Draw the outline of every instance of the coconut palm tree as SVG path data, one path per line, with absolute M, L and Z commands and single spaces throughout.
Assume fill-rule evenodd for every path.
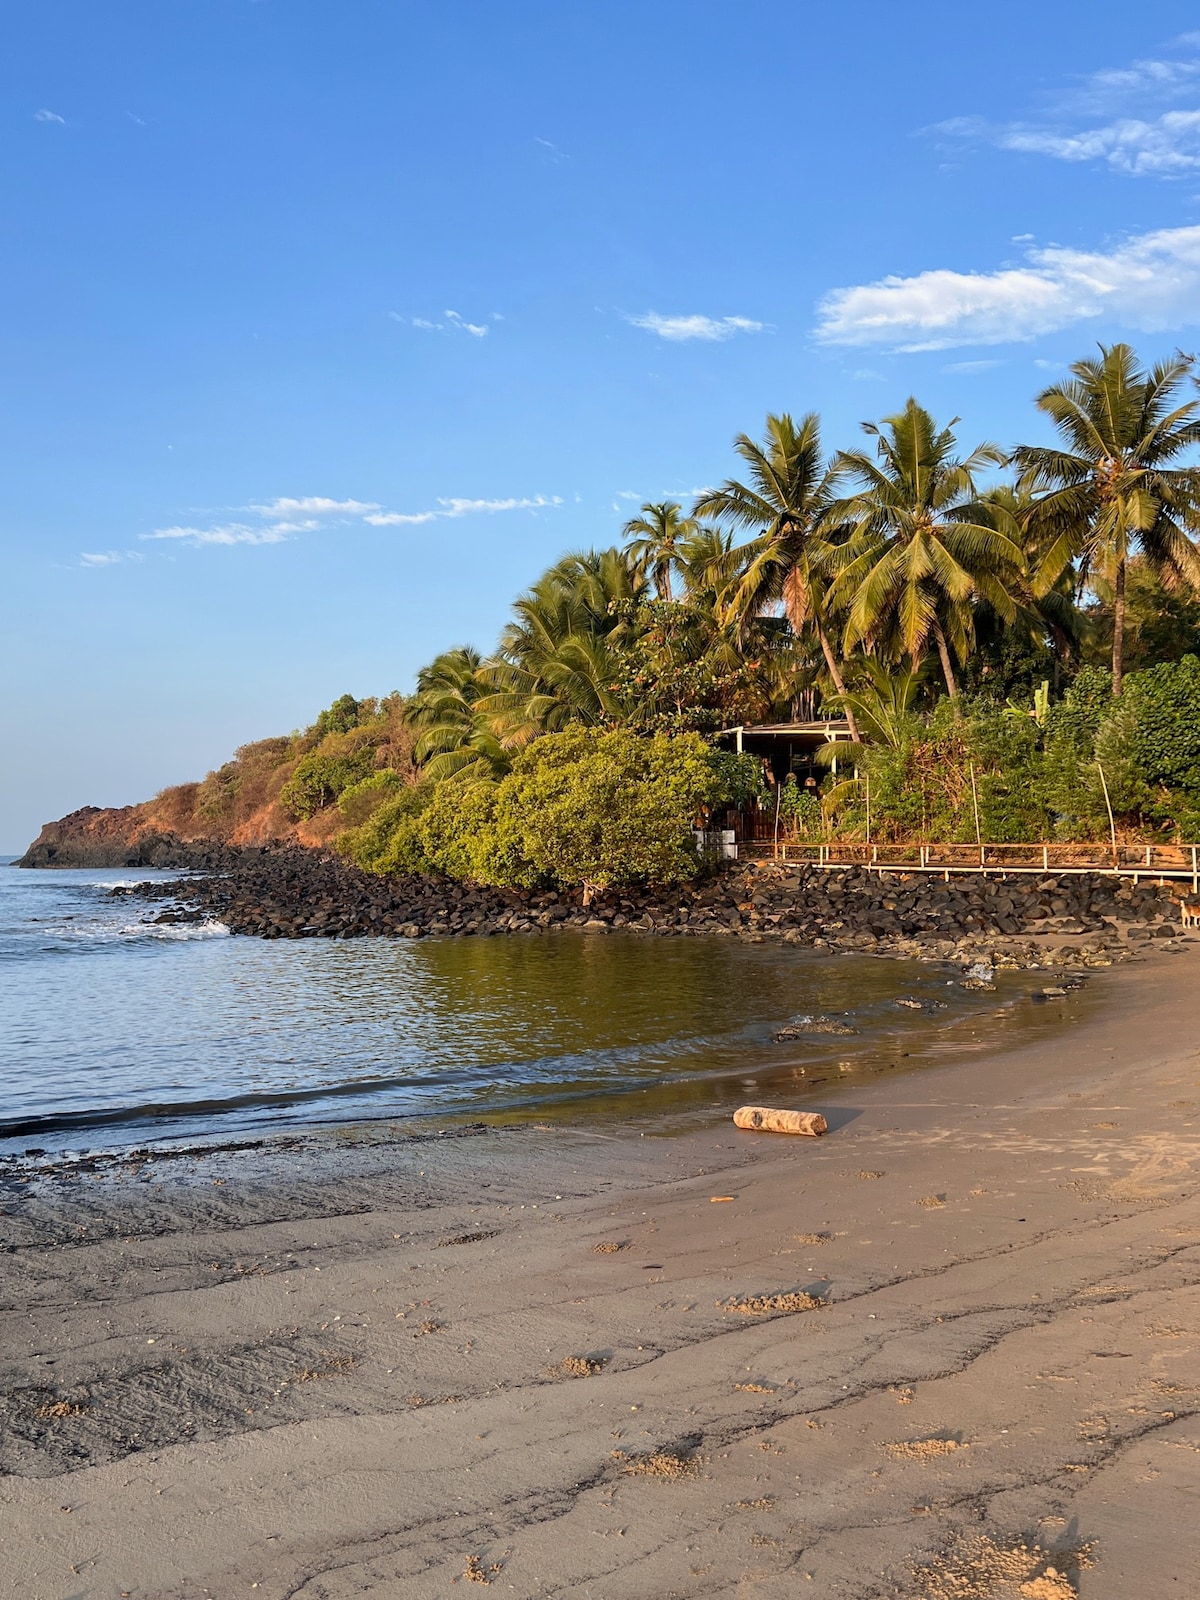
M 1075 601 L 1074 568 L 1065 568 L 1057 581 L 1048 587 L 1038 580 L 1043 553 L 1030 523 L 1034 500 L 1017 486 L 1006 482 L 984 491 L 980 500 L 995 511 L 1006 531 L 1023 549 L 1023 568 L 1011 578 L 1008 588 L 1016 606 L 1016 614 L 1007 624 L 995 616 L 986 604 L 976 608 L 976 625 L 979 632 L 996 640 L 1002 631 L 1014 630 L 1023 643 L 1050 648 L 1055 685 L 1062 662 L 1079 658 L 1084 643 L 1091 631 L 1090 619 Z
M 514 618 L 504 629 L 497 654 L 482 670 L 488 688 L 478 703 L 478 713 L 504 750 L 516 750 L 542 732 L 557 731 L 575 721 L 593 724 L 620 719 L 623 709 L 612 687 L 617 675 L 610 648 L 630 625 L 628 617 L 645 596 L 646 582 L 626 553 L 616 548 L 568 555 L 553 566 L 514 604 Z
M 983 501 L 976 488 L 976 475 L 987 467 L 1003 465 L 1006 456 L 995 444 L 983 443 L 963 460 L 955 455 L 954 423 L 939 429 L 929 412 L 910 397 L 903 411 L 863 428 L 876 442 L 876 452 L 841 452 L 836 468 L 859 482 L 858 492 L 830 505 L 827 519 L 851 527 L 850 537 L 831 554 L 838 571 L 834 599 L 848 608 L 843 640 L 847 650 L 860 643 L 889 659 L 907 658 L 915 669 L 935 645 L 949 696 L 958 697 L 952 654 L 965 661 L 973 640 L 973 602 L 983 599 L 1007 622 L 1017 611 L 1010 591 L 1023 559 L 1016 532 L 1000 509 Z
M 764 442 L 761 446 L 742 433 L 735 438 L 734 449 L 747 465 L 749 483 L 731 479 L 700 496 L 694 508 L 695 518 L 712 517 L 738 528 L 756 530 L 752 539 L 738 549 L 743 563 L 741 575 L 725 602 L 739 619 L 750 621 L 772 604 L 779 602 L 797 639 L 811 630 L 819 643 L 834 690 L 844 701 L 846 686 L 830 635 L 827 604 L 828 537 L 821 531 L 832 501 L 839 468 L 824 462 L 817 413 L 806 413 L 797 425 L 787 413 L 767 416 Z M 846 712 L 857 741 L 852 710 Z
M 913 707 L 921 687 L 922 670 L 909 664 L 899 671 L 878 659 L 868 657 L 861 662 L 862 676 L 855 688 L 846 693 L 847 708 L 852 707 L 870 743 L 896 748 L 901 744 L 914 719 Z M 861 754 L 861 747 L 838 740 L 817 751 L 818 764 L 830 765 L 834 759 L 855 758 Z
M 406 718 L 417 734 L 413 753 L 428 778 L 435 781 L 451 777 L 466 779 L 497 776 L 507 768 L 508 758 L 481 719 L 478 706 L 489 689 L 488 665 L 472 647 L 460 647 L 445 651 L 418 673 L 417 688 L 407 707 Z
M 482 659 L 477 651 L 467 645 L 445 651 L 417 673 L 417 689 L 408 704 L 406 716 L 418 735 L 413 751 L 417 759 L 423 761 L 433 754 L 460 744 L 469 736 L 474 720 L 474 706 L 481 690 L 479 674 Z
M 727 609 L 723 603 L 731 582 L 740 573 L 741 551 L 735 550 L 731 533 L 708 525 L 697 524 L 695 530 L 681 543 L 676 560 L 677 572 L 682 579 L 687 600 L 695 607 L 711 614 L 715 625 L 718 616 L 724 616 Z
M 1101 348 L 1099 357 L 1074 363 L 1070 380 L 1048 387 L 1036 398 L 1039 409 L 1052 421 L 1065 448 L 1019 446 L 1013 453 L 1023 490 L 1035 497 L 1027 525 L 1044 550 L 1038 576 L 1038 588 L 1051 590 L 1072 561 L 1077 563 L 1081 585 L 1094 570 L 1109 578 L 1113 591 L 1112 685 L 1114 697 L 1122 691 L 1127 563 L 1138 551 L 1168 589 L 1184 579 L 1200 589 L 1200 554 L 1188 531 L 1200 525 L 1200 469 L 1172 464 L 1200 441 L 1200 399 L 1183 400 L 1179 394 L 1192 362 L 1181 354 L 1144 371 L 1130 346 L 1120 343 Z
M 681 548 L 698 529 L 694 518 L 683 516 L 680 505 L 676 502 L 666 501 L 659 503 L 644 503 L 638 516 L 627 521 L 622 530 L 627 549 L 641 573 L 646 574 L 652 579 L 657 597 L 668 604 L 672 601 L 672 569 L 677 566 Z

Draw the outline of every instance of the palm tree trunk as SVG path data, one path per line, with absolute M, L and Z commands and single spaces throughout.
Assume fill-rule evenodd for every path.
M 1126 563 L 1123 556 L 1118 559 L 1115 577 L 1112 660 L 1112 692 L 1114 697 L 1119 697 L 1122 692 L 1123 668 L 1123 650 L 1126 610 Z
M 846 693 L 846 687 L 830 642 L 822 624 L 817 620 L 816 628 L 831 680 L 838 695 L 844 697 Z M 856 743 L 860 743 L 860 737 L 853 711 L 849 705 L 843 701 L 844 712 L 849 728 L 852 740 Z
M 949 696 L 953 701 L 958 699 L 958 690 L 947 642 L 939 619 L 934 621 L 934 635 L 943 672 Z
M 669 561 L 659 566 L 656 575 L 656 587 L 659 599 L 668 604 L 672 604 L 673 598 L 670 565 Z

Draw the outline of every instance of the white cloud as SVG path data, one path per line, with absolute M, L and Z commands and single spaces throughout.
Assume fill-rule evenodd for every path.
M 175 526 L 155 530 L 140 537 L 148 541 L 185 541 L 197 547 L 206 546 L 265 545 L 283 542 L 288 536 L 288 529 L 281 524 L 258 528 L 238 522 L 209 527 Z
M 695 340 L 710 341 L 724 341 L 739 333 L 756 333 L 764 330 L 764 323 L 738 316 L 715 318 L 701 314 L 664 316 L 652 311 L 640 316 L 629 316 L 625 319 L 634 326 L 654 333 L 665 340 L 676 342 Z
M 60 115 L 46 108 L 42 108 L 34 114 L 34 120 L 45 123 L 49 123 L 65 125 L 66 119 Z
M 389 312 L 389 318 L 402 324 L 407 323 L 417 329 L 444 333 L 462 332 L 476 338 L 486 338 L 491 329 L 485 324 L 478 324 L 465 320 L 456 310 L 448 309 L 441 313 L 446 320 L 441 322 L 418 316 L 407 318 L 394 311 Z M 492 313 L 493 321 L 504 320 L 499 314 Z
M 126 562 L 138 562 L 143 559 L 139 552 L 110 550 L 105 552 L 82 552 L 80 558 L 80 566 L 87 568 L 102 568 Z
M 376 502 L 320 497 L 279 497 L 267 503 L 254 504 L 242 509 L 242 518 L 255 517 L 260 521 L 234 520 L 209 526 L 173 525 L 139 536 L 146 541 L 180 541 L 195 547 L 219 547 L 268 545 L 286 542 L 293 534 L 316 531 L 332 522 L 358 521 L 374 527 L 415 526 L 439 520 L 454 519 L 475 514 L 554 508 L 563 505 L 562 497 L 539 495 L 531 497 L 497 499 L 439 498 L 436 509 L 407 513 L 386 511 Z M 84 558 L 91 565 L 106 565 L 111 557 Z
M 942 373 L 968 375 L 991 370 L 1004 365 L 1004 361 L 1000 359 L 980 359 L 954 362 L 944 365 L 941 369 Z
M 487 499 L 439 498 L 439 506 L 444 508 L 441 514 L 448 517 L 457 517 L 477 513 L 494 513 L 514 510 L 537 509 L 560 506 L 563 502 L 560 496 L 548 497 L 540 494 L 530 498 Z
M 368 515 L 363 519 L 370 525 L 378 527 L 425 524 L 436 519 L 440 514 L 431 510 L 418 513 L 407 514 L 399 513 L 379 513 Z
M 477 338 L 482 338 L 488 336 L 489 328 L 485 325 L 472 323 L 463 319 L 456 311 L 447 309 L 444 314 L 450 325 L 457 330 L 464 331 Z
M 1015 126 L 996 130 L 993 141 L 1003 149 L 1019 152 L 1042 154 L 1070 162 L 1105 161 L 1111 169 L 1132 176 L 1177 176 L 1200 167 L 1200 110 L 1168 111 L 1152 121 L 1128 118 L 1095 128 L 1070 132 Z
M 1084 112 L 1104 112 L 1149 95 L 1158 100 L 1187 93 L 1200 82 L 1200 58 L 1186 53 L 1179 56 L 1140 59 L 1123 68 L 1103 69 L 1089 76 L 1078 86 L 1062 95 L 1062 105 Z M 1188 33 L 1175 40 L 1184 52 L 1193 51 L 1200 45 L 1200 34 Z
M 1200 168 L 1200 109 L 1163 109 L 1169 100 L 1200 95 L 1200 35 L 1185 35 L 1176 43 L 1191 53 L 1174 58 L 1136 60 L 1128 67 L 1097 72 L 1074 89 L 1059 94 L 1043 117 L 994 125 L 979 117 L 960 117 L 942 123 L 930 130 L 956 141 L 984 142 L 1009 151 L 1044 155 L 1073 163 L 1099 162 L 1124 175 L 1175 178 Z M 1095 125 L 1079 125 L 1095 117 L 1103 119 Z
M 1053 246 L 1028 251 L 1028 265 L 983 273 L 936 269 L 909 277 L 889 276 L 876 283 L 834 290 L 819 304 L 816 337 L 822 344 L 885 347 L 901 351 L 935 350 L 973 344 L 991 345 L 1025 340 L 1096 317 L 1148 332 L 1172 329 L 1200 323 L 1200 225 L 1135 235 L 1106 254 Z
M 379 510 L 378 503 L 362 502 L 353 499 L 337 500 L 325 497 L 304 497 L 298 498 L 280 497 L 264 505 L 255 505 L 252 509 L 265 516 L 286 516 L 299 515 L 322 516 L 329 515 L 356 516 Z
M 436 510 L 429 510 L 417 513 L 398 513 L 384 512 L 367 515 L 364 520 L 370 525 L 379 527 L 423 524 L 436 520 L 455 519 L 474 514 L 490 514 L 520 510 L 537 510 L 545 508 L 557 508 L 563 504 L 562 497 L 539 495 L 533 497 L 497 499 L 473 499 L 453 497 L 439 497 Z

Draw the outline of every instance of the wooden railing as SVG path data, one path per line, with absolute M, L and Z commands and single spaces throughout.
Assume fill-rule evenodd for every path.
M 1193 890 L 1200 891 L 1200 845 L 1117 845 L 1057 843 L 1049 844 L 872 844 L 860 841 L 838 841 L 815 843 L 781 839 L 777 841 L 743 840 L 737 850 L 742 859 L 805 863 L 824 868 L 858 865 L 881 871 L 961 872 L 1114 873 L 1122 876 L 1191 879 Z

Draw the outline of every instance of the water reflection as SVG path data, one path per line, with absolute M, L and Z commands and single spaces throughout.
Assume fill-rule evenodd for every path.
M 4 1100 L 0 1136 L 77 1145 L 154 1137 L 363 1116 L 611 1116 L 710 1108 L 748 1097 L 819 1095 L 863 1075 L 905 1068 L 1010 1035 L 1053 1025 L 1053 1018 L 1023 1000 L 1029 981 L 1014 976 L 992 995 L 965 992 L 939 967 L 855 957 L 828 958 L 791 947 L 743 944 L 732 939 L 667 939 L 573 933 L 484 939 L 264 942 L 243 938 L 164 939 L 138 923 L 141 908 L 108 899 L 102 890 L 118 873 L 0 873 L 0 1074 Z M 771 1043 L 771 1033 L 800 1014 L 844 1017 L 858 1033 Z M 898 996 L 948 1003 L 936 1014 L 900 1009 Z

